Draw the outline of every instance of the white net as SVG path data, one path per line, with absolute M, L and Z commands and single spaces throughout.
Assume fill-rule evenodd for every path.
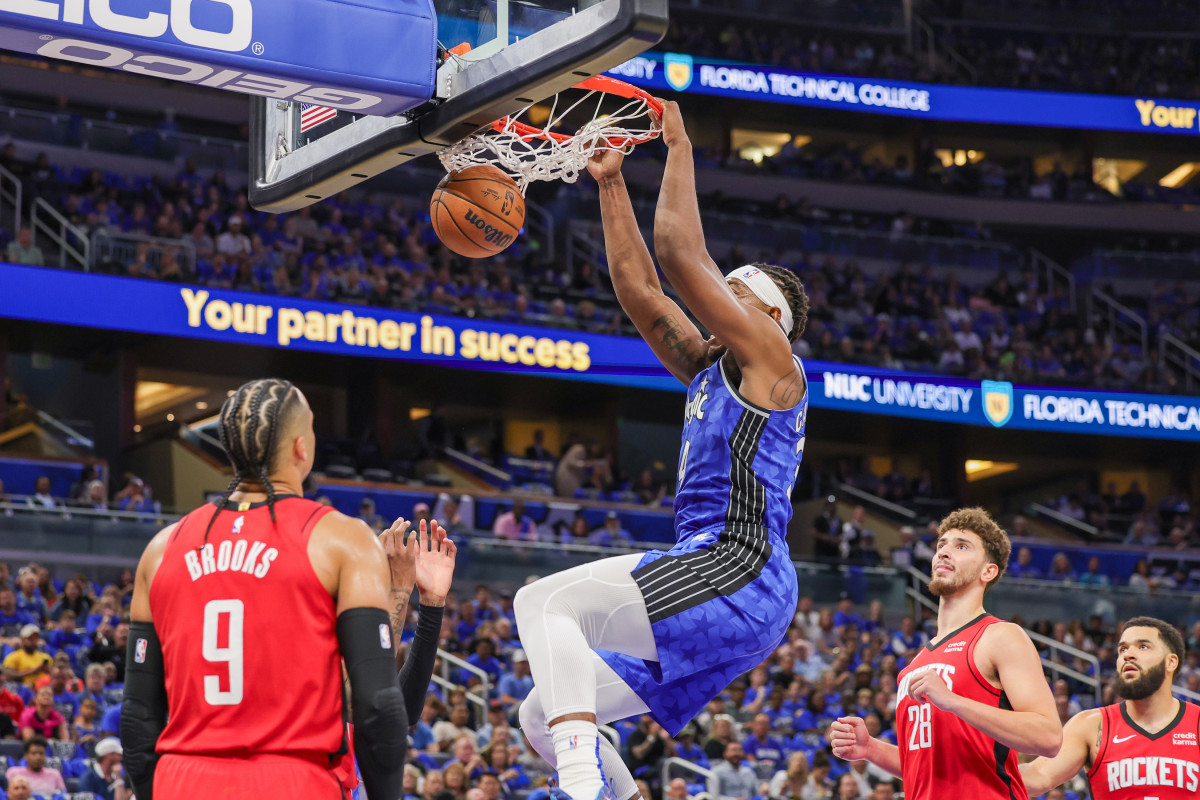
M 652 116 L 650 104 L 645 97 L 626 98 L 597 89 L 586 89 L 583 95 L 573 102 L 562 101 L 560 95 L 554 96 L 549 115 L 544 124 L 534 125 L 521 121 L 533 106 L 527 106 L 515 115 L 504 119 L 494 127 L 469 136 L 441 151 L 438 156 L 448 173 L 483 164 L 496 166 L 511 176 L 523 194 L 529 182 L 559 180 L 572 184 L 585 169 L 589 159 L 596 151 L 613 150 L 628 154 L 636 144 L 658 137 L 661 128 Z M 595 98 L 597 103 L 593 117 L 572 136 L 553 131 L 570 114 Z M 617 107 L 606 111 L 605 106 Z

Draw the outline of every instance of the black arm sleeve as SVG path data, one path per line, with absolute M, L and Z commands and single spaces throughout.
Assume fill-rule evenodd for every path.
M 399 684 L 403 697 L 409 723 L 414 724 L 420 719 L 436 659 L 437 645 L 439 641 L 444 608 L 440 606 L 429 606 L 422 604 L 419 608 L 417 629 L 406 659 L 399 673 Z
M 131 622 L 126 657 L 126 674 L 120 721 L 120 737 L 124 751 L 124 765 L 139 800 L 152 800 L 154 774 L 158 759 L 155 749 L 156 743 L 166 724 L 168 710 L 162 650 L 152 622 Z
M 353 608 L 341 613 L 336 621 L 338 642 L 350 681 L 355 752 L 367 794 L 373 800 L 399 800 L 402 796 L 402 777 L 407 747 L 408 725 L 404 702 L 398 683 L 389 617 L 382 608 Z

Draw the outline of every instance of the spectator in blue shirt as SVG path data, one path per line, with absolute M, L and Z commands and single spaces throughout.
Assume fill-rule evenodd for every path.
M 751 724 L 751 735 L 745 738 L 742 743 L 745 756 L 749 760 L 766 765 L 772 768 L 783 763 L 784 755 L 784 749 L 782 743 L 777 739 L 770 736 L 770 716 L 764 712 L 755 716 Z
M 19 636 L 20 629 L 26 625 L 37 624 L 31 615 L 17 608 L 16 595 L 13 589 L 6 587 L 0 589 L 0 641 L 16 648 L 20 645 Z
M 861 630 L 863 627 L 863 618 L 853 611 L 854 602 L 848 592 L 842 592 L 834 616 L 834 628 L 842 628 L 849 624 L 853 624 Z
M 1016 562 L 1009 565 L 1008 573 L 1011 577 L 1018 578 L 1042 578 L 1041 571 L 1032 565 L 1032 554 L 1028 547 L 1022 547 L 1018 550 Z
M 15 597 L 17 609 L 31 616 L 36 624 L 42 625 L 48 614 L 48 608 L 37 586 L 37 577 L 31 568 L 25 568 L 20 572 L 17 580 L 18 590 Z
M 1108 587 L 1111 583 L 1110 578 L 1105 574 L 1100 571 L 1100 562 L 1098 557 L 1094 556 L 1089 559 L 1086 571 L 1079 575 L 1079 583 L 1085 585 L 1101 587 Z
M 105 624 L 115 627 L 121 621 L 117 609 L 117 605 L 110 593 L 100 597 L 93 613 L 88 616 L 85 627 L 88 637 L 94 637 L 99 628 Z
M 74 681 L 75 677 L 69 668 L 62 666 L 55 666 L 51 671 L 50 686 L 54 696 L 54 707 L 67 721 L 74 720 L 78 714 L 80 701 L 76 694 L 70 691 L 69 683 Z
M 121 780 L 120 774 L 123 755 L 123 750 L 118 738 L 109 737 L 101 740 L 95 746 L 95 760 L 89 770 L 81 777 L 79 787 L 80 792 L 91 792 L 97 800 L 114 800 L 115 791 Z
M 119 737 L 120 733 L 121 707 L 121 703 L 113 703 L 105 711 L 100 723 L 99 732 L 101 736 L 106 736 Z
M 469 600 L 463 599 L 460 604 L 459 621 L 456 626 L 456 634 L 460 642 L 467 642 L 474 638 L 478 625 L 474 604 Z
M 56 627 L 51 627 L 45 637 L 47 645 L 52 653 L 71 647 L 80 647 L 87 643 L 86 637 L 82 634 L 76 632 L 76 614 L 68 609 L 63 611 L 60 616 Z
M 491 700 L 488 711 L 488 722 L 477 731 L 477 743 L 480 748 L 486 748 L 493 745 L 506 747 L 512 745 L 523 747 L 523 741 L 519 732 L 511 727 L 505 714 L 505 709 L 499 700 Z M 485 751 L 484 756 L 486 762 L 487 756 Z
M 468 663 L 487 673 L 492 686 L 496 687 L 504 672 L 504 666 L 495 656 L 495 644 L 490 638 L 480 638 L 475 644 L 475 652 L 466 659 Z M 463 683 L 469 686 L 469 679 Z
M 675 738 L 676 744 L 675 753 L 676 757 L 682 758 L 703 767 L 708 768 L 710 762 L 705 752 L 695 740 L 697 725 L 693 722 L 689 722 Z
M 632 545 L 633 541 L 632 537 L 628 531 L 624 530 L 621 526 L 619 515 L 616 511 L 610 510 L 607 514 L 604 525 L 592 533 L 589 538 L 589 543 L 596 546 L 606 547 L 617 546 L 627 546 Z
M 517 705 L 524 700 L 532 689 L 534 684 L 530 671 L 526 655 L 523 650 L 518 649 L 513 652 L 512 657 L 513 671 L 502 676 L 497 687 L 500 700 L 507 706 Z
M 926 644 L 928 640 L 924 633 L 918 630 L 914 618 L 906 615 L 901 621 L 899 630 L 891 639 L 888 646 L 891 653 L 898 658 L 903 658 L 907 663 L 915 656 L 918 650 Z
M 1069 558 L 1064 552 L 1059 552 L 1053 557 L 1051 568 L 1046 576 L 1048 580 L 1063 581 L 1071 581 L 1075 580 L 1076 574 L 1072 568 Z
M 478 584 L 475 589 L 475 597 L 474 604 L 476 612 L 476 617 L 479 622 L 494 620 L 499 617 L 499 611 L 494 602 L 490 588 L 484 584 Z
M 513 792 L 527 788 L 530 784 L 530 779 L 521 765 L 514 763 L 509 746 L 505 744 L 496 743 L 488 746 L 483 752 L 484 759 L 489 768 L 497 773 L 505 789 L 509 792 Z
M 83 692 L 79 694 L 79 701 L 90 697 L 97 705 L 100 713 L 104 713 L 109 705 L 105 690 L 105 671 L 103 665 L 96 663 L 92 663 L 86 668 L 84 681 L 85 685 Z

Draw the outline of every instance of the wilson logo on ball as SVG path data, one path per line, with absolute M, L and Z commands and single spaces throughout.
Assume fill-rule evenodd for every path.
M 502 248 L 508 246 L 514 238 L 514 235 L 504 233 L 492 226 L 488 225 L 486 221 L 474 213 L 472 210 L 468 209 L 465 214 L 465 221 L 469 223 L 484 233 L 484 240 Z

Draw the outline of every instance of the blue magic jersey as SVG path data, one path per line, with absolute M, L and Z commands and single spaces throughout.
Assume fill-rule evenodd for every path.
M 647 705 L 652 715 L 673 735 L 732 680 L 762 662 L 783 640 L 794 613 L 798 594 L 797 574 L 784 539 L 791 512 L 790 496 L 803 453 L 808 395 L 793 409 L 767 411 L 747 402 L 728 381 L 723 358 L 694 378 L 689 388 L 675 505 L 677 544 L 668 551 L 650 551 L 631 573 L 642 593 L 655 638 L 658 660 L 650 661 L 607 651 L 597 652 Z
M 792 514 L 790 497 L 803 455 L 808 399 L 807 390 L 798 406 L 788 410 L 764 410 L 743 399 L 726 378 L 724 357 L 695 377 L 689 387 L 678 472 L 678 486 L 674 505 L 677 541 L 725 527 L 760 526 L 782 538 Z M 798 369 L 804 374 L 802 363 L 796 358 Z

